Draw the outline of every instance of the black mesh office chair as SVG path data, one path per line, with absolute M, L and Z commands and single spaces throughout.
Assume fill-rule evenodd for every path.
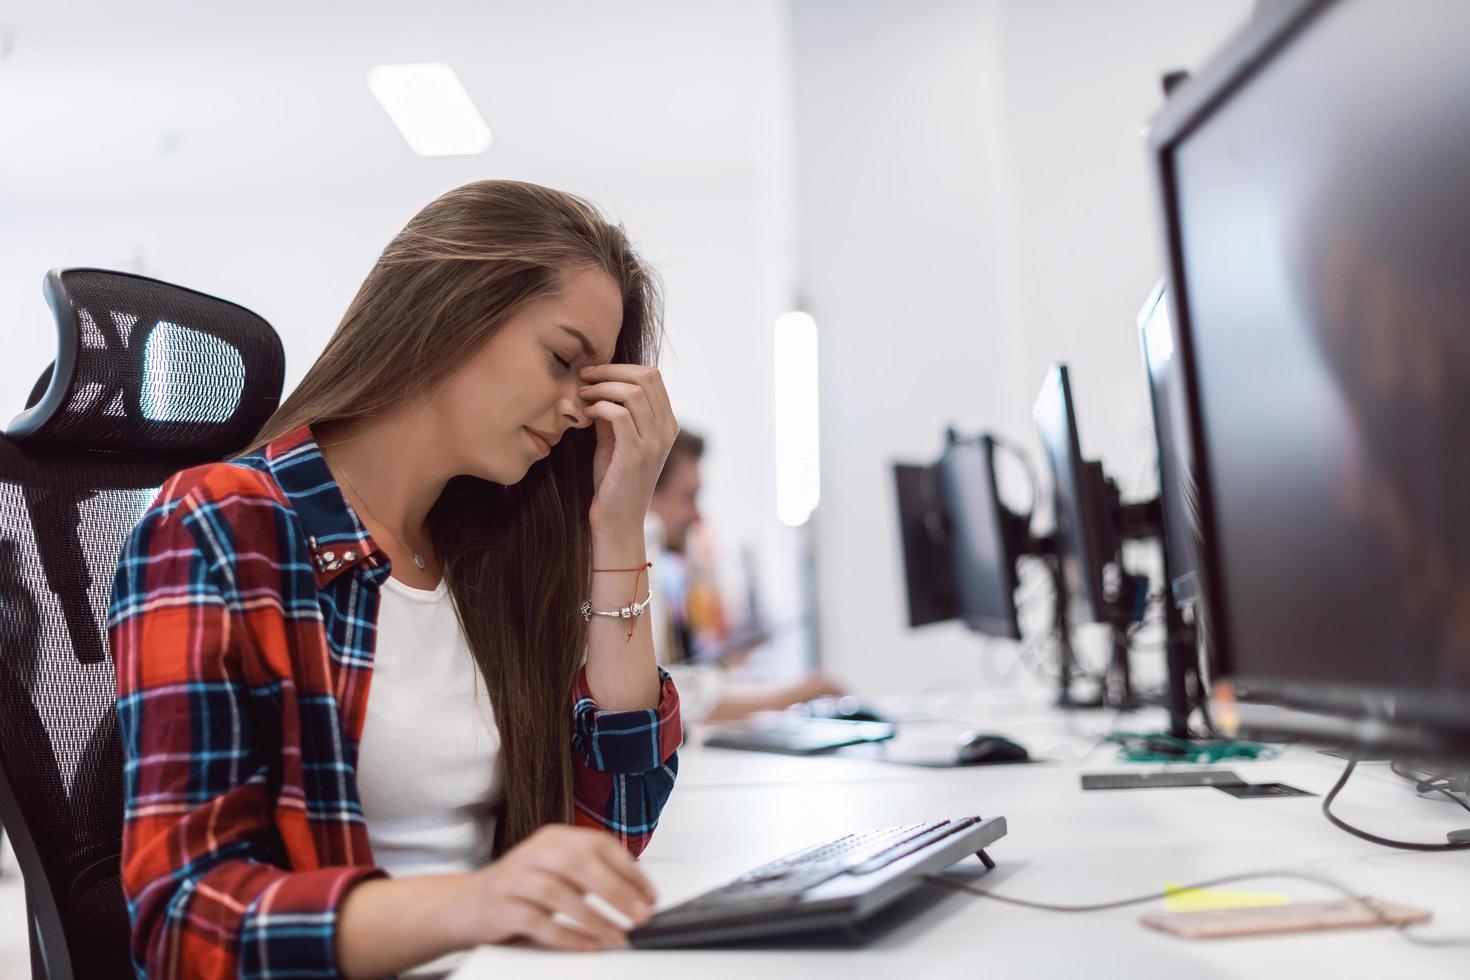
M 127 914 L 120 886 L 122 772 L 113 669 L 106 642 L 105 615 L 113 574 L 124 538 L 167 476 L 182 468 L 229 455 L 245 447 L 279 402 L 285 360 L 280 340 L 264 319 L 232 303 L 142 276 L 89 269 L 49 272 L 43 288 L 58 330 L 58 354 L 0 440 L 0 822 L 10 835 L 26 889 L 33 976 L 61 980 L 130 976 Z

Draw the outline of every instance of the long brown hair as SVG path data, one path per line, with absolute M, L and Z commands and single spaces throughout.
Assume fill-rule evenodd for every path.
M 480 181 L 451 190 L 420 211 L 388 245 L 359 290 L 322 354 L 256 437 L 255 448 L 303 424 L 320 428 L 386 414 L 442 382 L 527 302 L 556 293 L 569 271 L 602 268 L 622 290 L 623 316 L 614 361 L 653 364 L 661 333 L 661 297 L 656 275 L 638 257 L 621 226 L 610 223 L 589 202 L 565 193 L 520 181 Z M 500 849 L 508 848 L 545 823 L 570 821 L 572 804 L 570 697 L 585 649 L 587 626 L 576 612 L 590 580 L 591 552 L 588 512 L 592 497 L 593 429 L 568 430 L 550 456 L 514 485 L 503 486 L 464 475 L 451 480 L 427 517 L 428 530 L 464 632 L 489 693 L 501 739 L 506 798 L 497 835 Z

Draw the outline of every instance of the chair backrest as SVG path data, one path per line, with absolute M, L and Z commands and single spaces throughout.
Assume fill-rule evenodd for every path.
M 115 681 L 105 633 L 105 613 L 121 543 L 169 475 L 185 467 L 227 456 L 245 447 L 279 403 L 285 360 L 280 340 L 266 320 L 235 304 L 145 277 L 90 268 L 49 272 L 43 290 L 57 322 L 58 355 L 0 441 L 0 821 L 11 836 L 26 886 L 34 969 L 52 978 L 130 976 L 127 914 L 118 879 L 122 816 L 122 761 L 115 712 Z

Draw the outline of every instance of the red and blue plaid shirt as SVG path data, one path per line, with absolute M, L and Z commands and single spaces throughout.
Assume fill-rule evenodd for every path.
M 336 909 L 355 882 L 384 873 L 375 867 L 354 775 L 374 657 L 379 588 L 391 567 L 341 494 L 307 426 L 243 458 L 184 471 L 168 481 L 125 543 L 113 586 L 107 624 L 117 673 L 119 721 L 125 758 L 125 815 L 121 877 L 131 916 L 134 965 L 148 976 L 326 977 L 338 975 L 335 951 Z M 646 845 L 674 783 L 681 732 L 676 690 L 663 671 L 661 700 L 654 710 L 611 712 L 598 710 L 582 673 L 568 696 L 568 724 L 572 726 L 576 823 L 615 833 L 635 855 Z

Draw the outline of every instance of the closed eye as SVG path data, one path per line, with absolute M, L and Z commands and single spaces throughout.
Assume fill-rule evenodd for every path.
M 569 360 L 554 351 L 552 353 L 553 358 L 560 367 L 565 371 L 570 371 L 572 366 Z

